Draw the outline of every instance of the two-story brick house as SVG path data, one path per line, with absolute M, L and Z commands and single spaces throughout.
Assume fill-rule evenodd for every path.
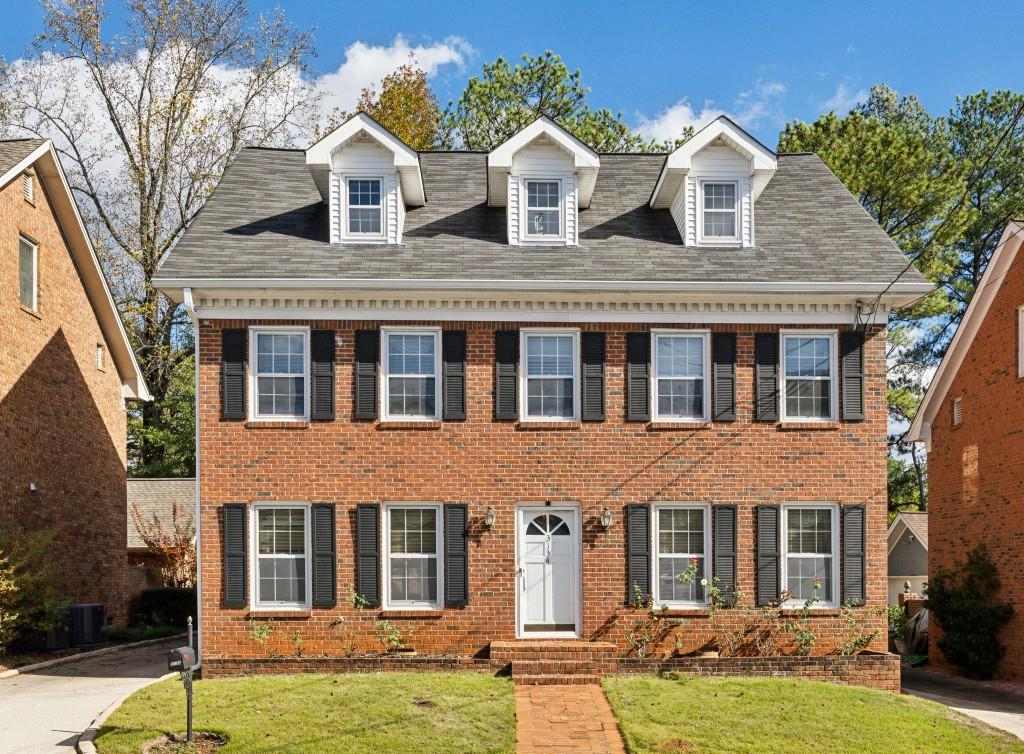
M 997 598 L 1012 605 L 1014 613 L 996 637 L 1007 650 L 997 672 L 1003 678 L 1024 679 L 1024 253 L 1024 220 L 1014 220 L 1006 228 L 906 436 L 912 441 L 924 443 L 927 451 L 929 528 L 928 575 L 961 566 L 972 549 L 984 544 L 996 567 L 1000 588 Z M 935 620 L 929 625 L 930 662 L 942 666 L 946 661 L 937 645 L 942 627 Z
M 187 306 L 198 324 L 202 662 L 211 673 L 237 659 L 265 657 L 266 648 L 250 636 L 250 619 L 274 621 L 271 647 L 285 654 L 297 632 L 307 655 L 343 655 L 340 633 L 355 626 L 362 649 L 376 645 L 366 615 L 390 621 L 419 653 L 486 657 L 491 641 L 548 638 L 607 640 L 624 650 L 636 590 L 682 622 L 676 632 L 684 652 L 709 641 L 704 576 L 759 603 L 815 596 L 819 652 L 835 647 L 843 601 L 884 607 L 886 600 L 886 418 L 884 332 L 888 308 L 930 289 L 915 273 L 889 286 L 906 264 L 900 253 L 817 156 L 777 155 L 723 117 L 671 154 L 597 154 L 553 123 L 541 118 L 490 153 L 413 151 L 366 115 L 358 115 L 306 150 L 243 149 L 209 202 L 158 272 L 159 287 Z M 694 563 L 698 578 L 689 584 L 677 578 Z M 370 606 L 359 609 L 347 600 L 353 590 Z
M 147 389 L 52 142 L 39 139 L 0 140 L 0 531 L 17 541 L 17 532 L 48 532 L 53 535 L 52 556 L 63 593 L 73 602 L 102 604 L 108 618 L 121 623 L 127 616 L 125 545 L 126 533 L 126 399 L 149 399 Z

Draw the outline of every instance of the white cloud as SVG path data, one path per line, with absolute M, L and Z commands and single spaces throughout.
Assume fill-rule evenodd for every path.
M 344 61 L 335 72 L 324 74 L 316 80 L 316 87 L 322 98 L 322 111 L 328 113 L 336 109 L 349 110 L 353 109 L 363 88 L 372 85 L 379 85 L 380 80 L 411 59 L 430 76 L 435 76 L 442 68 L 453 65 L 460 69 L 476 53 L 467 41 L 459 37 L 450 37 L 442 41 L 413 45 L 404 37 L 398 34 L 390 45 L 371 45 L 359 40 L 346 48 Z
M 867 91 L 863 88 L 852 91 L 845 83 L 840 83 L 832 97 L 822 103 L 819 107 L 820 112 L 824 113 L 831 112 L 835 112 L 840 115 L 845 115 L 857 104 L 866 100 L 869 96 Z
M 744 128 L 753 129 L 766 120 L 776 121 L 781 124 L 785 120 L 779 98 L 788 90 L 784 83 L 776 81 L 759 81 L 750 89 L 741 92 L 735 97 L 732 108 L 721 107 L 712 100 L 706 100 L 699 108 L 695 108 L 688 99 L 682 98 L 653 117 L 638 115 L 638 124 L 636 130 L 646 138 L 662 141 L 679 137 L 685 127 L 691 126 L 697 130 L 721 115 L 726 115 Z

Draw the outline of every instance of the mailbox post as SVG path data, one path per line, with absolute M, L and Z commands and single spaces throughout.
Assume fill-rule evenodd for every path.
M 193 648 L 186 646 L 170 651 L 167 656 L 168 670 L 172 672 L 179 672 L 186 693 L 187 707 L 187 743 L 193 743 L 192 710 L 192 677 L 196 662 L 195 652 Z

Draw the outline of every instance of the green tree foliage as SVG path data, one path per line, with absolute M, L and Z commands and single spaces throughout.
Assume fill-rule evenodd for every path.
M 181 349 L 187 355 L 174 366 L 163 399 L 156 404 L 159 412 L 154 421 L 147 422 L 140 407 L 129 407 L 128 419 L 129 456 L 133 459 L 142 458 L 142 453 L 139 444 L 161 448 L 162 452 L 148 463 L 132 465 L 128 472 L 134 477 L 187 477 L 195 474 L 195 376 L 194 353 L 188 353 L 191 346 L 191 335 L 187 334 Z
M 53 564 L 51 535 L 43 532 L 30 533 L 11 530 L 0 531 L 0 654 L 19 639 L 27 638 L 33 633 L 46 631 L 58 624 L 62 614 L 62 607 L 66 601 L 57 586 L 58 580 Z
M 442 147 L 490 151 L 541 116 L 547 116 L 598 152 L 663 151 L 672 149 L 677 142 L 658 143 L 634 134 L 622 119 L 622 114 L 603 109 L 592 110 L 586 102 L 589 89 L 583 85 L 580 70 L 571 71 L 558 55 L 549 51 L 535 57 L 523 56 L 521 63 L 513 66 L 503 58 L 484 64 L 481 76 L 472 76 L 458 102 L 450 103 L 443 116 L 440 143 Z M 693 134 L 691 128 L 679 135 L 679 144 Z

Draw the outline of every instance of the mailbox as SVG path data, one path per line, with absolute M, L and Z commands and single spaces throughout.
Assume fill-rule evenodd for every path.
M 195 652 L 193 648 L 186 646 L 169 651 L 167 656 L 168 670 L 172 672 L 184 672 L 193 669 L 196 661 Z

